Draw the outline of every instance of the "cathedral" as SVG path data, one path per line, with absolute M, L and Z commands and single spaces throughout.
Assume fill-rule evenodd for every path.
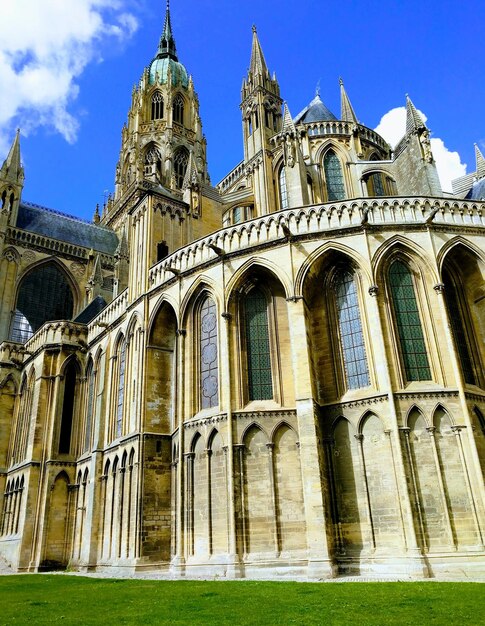
M 175 577 L 280 578 L 317 580 L 350 575 L 422 578 L 485 577 L 485 158 L 476 146 L 476 171 L 453 182 L 453 193 L 442 192 L 426 124 L 408 97 L 406 132 L 395 148 L 359 120 L 341 80 L 341 111 L 332 113 L 318 95 L 296 117 L 291 114 L 275 75 L 270 73 L 254 27 L 249 68 L 241 89 L 244 158 L 215 187 L 210 180 L 195 83 L 178 56 L 168 6 L 158 48 L 133 91 L 115 174 L 113 193 L 90 223 L 22 200 L 24 173 L 18 132 L 0 171 L 0 557 L 21 573 L 61 569 L 118 573 L 152 570 Z

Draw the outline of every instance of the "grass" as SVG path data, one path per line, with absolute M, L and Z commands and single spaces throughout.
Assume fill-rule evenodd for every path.
M 57 623 L 80 626 L 95 624 L 111 625 L 210 624 L 254 625 L 263 624 L 284 626 L 294 624 L 357 625 L 405 625 L 422 626 L 442 624 L 478 625 L 485 623 L 485 585 L 477 583 L 437 583 L 433 582 L 316 584 L 306 583 L 234 581 L 217 582 L 96 579 L 61 575 L 0 576 L 0 625 L 28 624 L 34 626 Z

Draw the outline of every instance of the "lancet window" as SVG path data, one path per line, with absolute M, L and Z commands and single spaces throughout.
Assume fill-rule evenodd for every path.
M 288 197 L 287 190 L 286 171 L 284 165 L 280 167 L 279 176 L 279 189 L 280 205 L 280 209 L 283 210 L 288 208 Z
M 123 417 L 124 399 L 125 381 L 126 359 L 126 342 L 123 338 L 119 344 L 118 349 L 117 392 L 116 415 L 116 431 L 115 433 L 116 437 L 121 437 L 123 430 Z
M 189 156 L 187 150 L 184 148 L 180 148 L 176 153 L 174 159 L 174 170 L 176 186 L 179 190 L 182 188 L 186 173 L 188 164 L 188 160 Z
M 265 295 L 260 289 L 255 287 L 244 298 L 244 320 L 246 339 L 248 382 L 248 400 L 264 400 L 273 398 L 273 388 L 271 359 L 267 299 Z
M 162 94 L 158 90 L 153 94 L 152 98 L 151 119 L 154 120 L 158 120 L 163 119 L 164 115 L 164 102 Z
M 431 380 L 431 374 L 426 346 L 417 302 L 413 277 L 409 268 L 402 260 L 394 260 L 389 269 L 389 284 L 395 320 L 400 346 L 400 351 L 406 378 L 409 381 Z
M 361 316 L 358 298 L 357 286 L 354 274 L 350 271 L 345 269 L 337 272 L 334 281 L 334 289 L 339 331 L 340 346 L 342 355 L 347 389 L 356 389 L 370 386 L 369 372 L 362 326 Z
M 329 150 L 325 155 L 324 160 L 324 167 L 327 195 L 327 199 L 330 201 L 343 200 L 345 197 L 345 188 L 342 170 L 340 161 L 336 154 L 333 150 Z
M 184 123 L 184 111 L 185 103 L 183 97 L 178 93 L 174 100 L 173 105 L 173 121 L 181 125 L 185 124 Z
M 205 409 L 217 406 L 219 402 L 218 343 L 218 335 L 216 305 L 211 297 L 207 296 L 203 301 L 200 310 L 200 408 Z

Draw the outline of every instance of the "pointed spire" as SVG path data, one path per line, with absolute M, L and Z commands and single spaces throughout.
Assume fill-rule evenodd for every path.
M 95 224 L 99 224 L 100 222 L 100 216 L 99 207 L 99 203 L 96 204 L 95 212 L 93 218 L 93 223 Z
M 115 257 L 120 258 L 128 258 L 129 254 L 128 245 L 125 228 L 123 228 L 121 234 L 120 240 L 117 248 L 115 252 Z
M 283 133 L 288 132 L 295 132 L 296 130 L 292 117 L 290 113 L 289 108 L 286 102 L 284 104 L 282 131 Z
M 90 284 L 94 286 L 103 286 L 103 276 L 101 266 L 101 261 L 100 256 L 101 255 L 97 254 L 95 260 L 93 271 L 89 281 Z
M 420 114 L 412 102 L 409 96 L 406 93 L 406 111 L 407 115 L 406 124 L 406 135 L 409 135 L 418 130 L 425 129 L 427 128 Z
M 199 183 L 199 174 L 194 156 L 192 149 L 189 155 L 189 159 L 186 172 L 182 186 L 182 190 L 184 191 L 189 188 L 193 185 Z
M 485 177 L 485 159 L 477 144 L 475 143 L 476 168 L 476 175 L 477 179 L 481 179 L 481 178 Z
M 17 129 L 16 135 L 11 147 L 8 155 L 0 171 L 0 175 L 11 182 L 19 182 L 21 177 L 23 174 L 23 169 L 21 165 L 20 146 L 20 129 Z
M 252 46 L 251 59 L 250 64 L 249 73 L 253 75 L 260 74 L 269 76 L 269 72 L 267 66 L 261 46 L 257 35 L 257 31 L 256 26 L 253 25 L 252 29 L 253 35 Z
M 340 78 L 341 106 L 341 121 L 347 121 L 355 123 L 353 124 L 358 124 L 358 120 L 355 113 L 349 98 L 346 92 L 344 85 L 343 79 Z
M 173 36 L 171 21 L 169 0 L 167 0 L 166 7 L 165 21 L 157 53 L 157 58 L 163 58 L 167 57 L 171 58 L 175 61 L 178 61 L 176 53 L 176 47 L 175 40 Z

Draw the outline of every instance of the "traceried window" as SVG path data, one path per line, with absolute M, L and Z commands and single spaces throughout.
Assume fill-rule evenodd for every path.
M 188 164 L 188 160 L 189 156 L 187 150 L 184 148 L 180 148 L 176 153 L 174 159 L 174 166 L 175 180 L 177 188 L 180 189 L 182 188 L 186 173 Z
M 345 199 L 345 186 L 340 161 L 336 154 L 333 150 L 329 150 L 325 155 L 324 160 L 324 167 L 327 195 L 328 201 L 341 200 Z
M 445 298 L 451 325 L 453 336 L 461 365 L 464 381 L 469 384 L 476 384 L 476 380 L 469 345 L 467 339 L 467 334 L 463 316 L 463 310 L 460 306 L 460 301 L 455 284 L 449 272 L 445 269 L 443 272 L 443 278 L 445 285 Z
M 95 372 L 92 361 L 91 361 L 88 367 L 87 374 L 87 396 L 86 413 L 84 433 L 83 452 L 89 451 L 91 447 L 92 423 L 94 411 L 95 389 Z
M 396 326 L 399 339 L 401 356 L 404 367 L 406 379 L 412 381 L 431 380 L 431 374 L 423 331 L 417 303 L 413 278 L 409 267 L 400 260 L 394 260 L 389 269 L 389 283 Z
M 370 380 L 359 305 L 356 281 L 354 276 L 349 270 L 341 270 L 335 276 L 334 285 L 336 305 L 339 329 L 339 337 L 345 373 L 346 385 L 347 389 L 356 389 L 370 386 Z
M 287 182 L 286 181 L 286 171 L 284 166 L 281 166 L 279 173 L 279 187 L 280 205 L 280 209 L 283 210 L 288 208 Z
M 11 463 L 17 463 L 24 460 L 27 455 L 29 430 L 33 403 L 33 394 L 35 382 L 35 375 L 33 371 L 27 380 L 25 377 L 20 392 L 19 406 L 16 429 L 12 454 Z
M 184 110 L 185 102 L 183 97 L 178 93 L 174 100 L 173 105 L 173 121 L 181 125 L 185 124 L 184 123 Z
M 265 400 L 273 398 L 273 389 L 269 333 L 268 316 L 268 303 L 264 294 L 259 288 L 253 288 L 246 296 L 244 302 L 244 322 L 246 334 L 247 367 L 248 371 L 248 394 L 249 400 Z
M 56 320 L 68 320 L 72 319 L 74 303 L 71 289 L 63 272 L 53 263 L 48 263 L 30 271 L 21 281 L 17 298 L 16 309 L 14 314 L 10 339 L 17 342 L 24 343 L 47 321 Z
M 387 195 L 385 188 L 385 185 L 382 174 L 381 172 L 375 172 L 370 175 L 367 179 L 367 188 L 369 196 L 374 197 L 379 197 Z
M 60 454 L 69 454 L 71 451 L 71 439 L 74 415 L 76 389 L 77 369 L 75 361 L 71 360 L 67 365 L 64 376 L 64 392 L 59 439 L 59 447 L 58 449 Z
M 205 409 L 217 406 L 219 402 L 218 396 L 219 388 L 218 357 L 218 336 L 216 306 L 212 298 L 207 296 L 204 300 L 200 309 L 200 408 Z
M 116 413 L 116 429 L 115 436 L 119 438 L 122 434 L 123 424 L 123 412 L 124 402 L 125 380 L 126 356 L 126 341 L 123 339 L 120 343 L 118 349 L 118 370 L 117 372 L 118 376 Z
M 154 120 L 161 120 L 164 116 L 164 102 L 162 94 L 158 90 L 153 94 L 152 98 L 151 119 Z

